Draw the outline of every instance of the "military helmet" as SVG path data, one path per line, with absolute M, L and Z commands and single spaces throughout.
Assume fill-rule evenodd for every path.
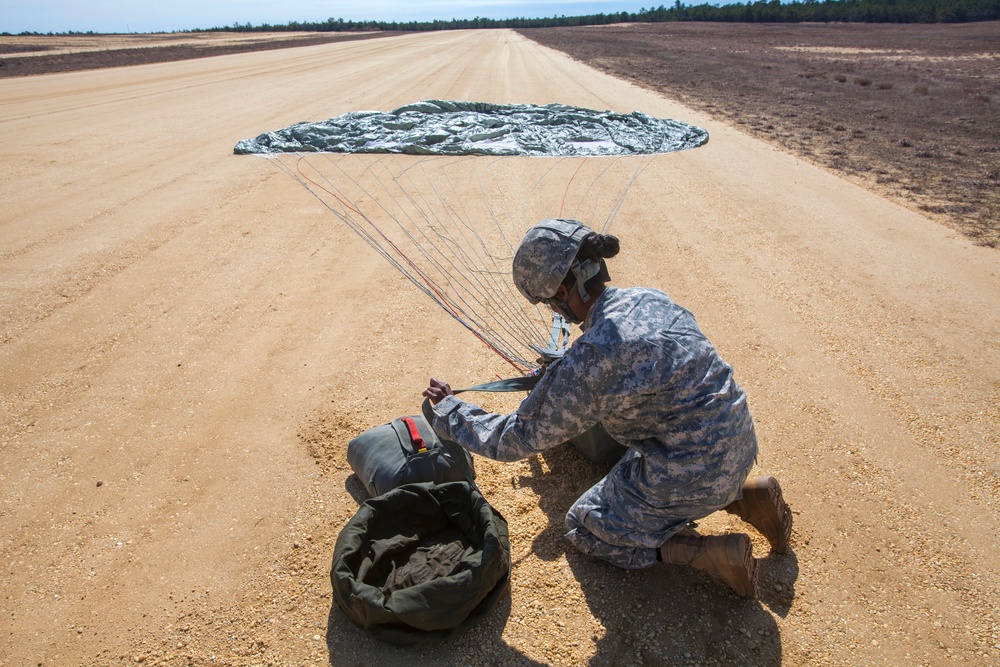
M 514 256 L 512 270 L 514 282 L 521 294 L 531 303 L 537 304 L 554 296 L 559 286 L 570 272 L 579 249 L 584 239 L 595 232 L 578 221 L 563 219 L 546 219 L 527 231 Z

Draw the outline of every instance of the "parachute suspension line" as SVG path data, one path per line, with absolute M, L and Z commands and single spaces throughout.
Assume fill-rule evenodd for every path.
M 417 283 L 423 282 L 442 302 L 447 300 L 437 291 L 431 281 L 382 231 L 373 221 L 357 208 L 344 199 L 329 180 L 325 178 L 333 190 L 324 186 L 304 173 L 301 168 L 301 164 L 306 156 L 300 156 L 297 162 L 297 170 L 299 175 L 314 186 L 331 195 L 348 210 L 355 213 L 372 227 L 375 231 L 416 274 L 421 280 Z M 363 233 L 361 237 L 370 243 L 374 242 L 381 254 L 389 259 L 397 269 L 413 279 L 410 273 L 404 269 L 402 264 L 391 258 L 391 255 L 381 248 L 370 234 Z M 361 228 L 354 220 L 334 210 L 330 205 L 326 206 L 347 224 L 356 229 Z
M 584 194 L 576 198 L 576 207 L 567 213 L 567 217 L 580 220 L 602 233 L 607 233 L 611 226 L 633 184 L 650 160 L 652 156 L 645 156 L 625 159 L 615 156 L 594 158 L 590 160 L 603 164 L 603 168 L 589 176 L 583 183 L 577 183 L 577 188 L 582 190 Z M 615 199 L 610 203 L 604 199 L 609 191 Z M 574 179 L 567 186 L 567 195 L 576 180 L 574 173 Z M 609 181 L 615 181 L 615 187 L 607 187 Z M 635 166 L 630 172 L 627 166 L 631 164 Z M 598 222 L 601 215 L 605 216 L 603 221 Z M 603 183 L 605 187 L 597 187 Z M 589 201 L 589 206 L 584 210 Z
M 560 157 L 554 160 L 549 168 L 542 173 L 522 200 L 522 206 L 521 210 L 522 220 L 522 225 L 525 231 L 539 221 L 529 219 L 529 213 L 528 204 L 536 198 L 544 200 L 544 187 L 550 174 L 558 168 L 567 158 Z
M 450 299 L 441 291 L 434 281 L 413 262 L 367 215 L 347 201 L 329 179 L 324 177 L 331 187 L 328 188 L 302 171 L 301 164 L 306 156 L 299 156 L 296 165 L 296 171 L 301 178 L 296 179 L 305 186 L 335 215 L 344 222 L 391 264 L 426 294 L 445 309 L 453 318 L 464 326 L 475 336 L 520 373 L 524 373 L 527 369 L 518 364 L 518 360 L 513 359 L 488 340 L 462 316 Z M 311 190 L 309 184 L 332 196 L 346 209 L 356 214 L 369 225 L 403 262 L 401 263 L 381 246 L 376 239 L 348 214 L 338 211 L 323 198 Z M 364 193 L 370 195 L 360 184 L 354 181 L 355 185 Z
M 410 187 L 405 187 L 400 177 L 400 191 L 412 199 L 410 192 L 418 192 L 425 205 L 418 208 L 430 210 L 436 221 L 421 227 L 421 231 L 430 230 L 452 254 L 447 254 L 447 262 L 455 272 L 446 274 L 457 283 L 464 281 L 463 288 L 474 304 L 462 299 L 472 313 L 491 312 L 499 330 L 480 316 L 479 324 L 492 340 L 507 338 L 522 341 L 536 339 L 540 332 L 532 329 L 531 323 L 521 311 L 522 327 L 511 321 L 512 303 L 509 282 L 500 278 L 509 274 L 509 269 L 498 266 L 499 258 L 489 248 L 482 236 L 470 222 L 473 218 L 455 187 L 454 181 L 444 171 L 458 162 L 452 162 L 438 168 L 429 180 L 429 187 L 438 198 L 438 207 L 427 201 L 427 189 L 419 188 L 413 177 L 412 172 L 425 169 L 425 162 L 421 161 L 416 165 L 403 171 Z M 439 247 L 432 238 L 427 243 Z M 451 202 L 458 202 L 459 211 Z M 448 219 L 449 224 L 445 224 L 442 215 Z M 445 184 L 450 192 L 443 191 Z M 466 174 L 464 167 L 460 173 Z M 504 233 L 501 226 L 498 231 Z
M 613 177 L 621 178 L 620 160 L 612 159 L 603 161 L 603 168 L 593 175 L 589 182 L 580 185 L 585 195 L 580 197 L 576 207 L 570 217 L 587 221 L 593 228 L 598 229 L 594 220 L 597 216 L 597 209 L 602 203 L 604 195 L 604 190 L 596 186 L 609 178 L 608 174 L 614 170 Z M 591 203 L 589 213 L 581 215 L 584 206 L 588 199 Z M 598 230 L 604 234 L 607 225 Z
M 492 309 L 498 325 L 513 338 L 525 337 L 530 340 L 534 326 L 521 309 L 514 309 L 513 304 L 520 301 L 519 295 L 513 295 L 512 282 L 506 279 L 510 274 L 509 266 L 512 255 L 502 255 L 504 265 L 499 264 L 502 257 L 491 251 L 479 230 L 470 222 L 474 219 L 464 198 L 460 197 L 452 177 L 431 179 L 441 202 L 457 201 L 462 210 L 458 211 L 451 204 L 444 207 L 453 215 L 454 227 L 467 242 L 456 243 L 463 257 L 470 261 L 463 262 L 463 269 L 474 277 L 479 288 L 477 291 L 485 301 L 478 302 Z M 493 218 L 496 230 L 509 248 L 509 242 L 503 228 Z M 484 174 L 477 169 L 478 185 L 481 192 L 485 192 Z M 451 196 L 447 196 L 438 189 L 438 183 L 443 181 L 449 188 Z M 486 170 L 494 179 L 493 187 L 500 190 L 494 171 Z M 466 251 L 471 249 L 472 258 Z M 492 197 L 485 197 L 486 202 Z
M 512 304 L 521 301 L 517 295 L 512 299 L 511 283 L 504 278 L 509 274 L 510 255 L 503 255 L 504 267 L 500 266 L 501 257 L 492 252 L 480 233 L 471 222 L 475 217 L 468 209 L 465 199 L 458 194 L 454 179 L 447 174 L 449 168 L 459 165 L 460 169 L 452 169 L 465 178 L 468 170 L 463 167 L 467 158 L 440 165 L 431 176 L 427 176 L 425 159 L 404 170 L 399 182 L 401 192 L 412 200 L 411 192 L 417 192 L 423 204 L 419 209 L 430 211 L 437 224 L 427 223 L 420 231 L 430 230 L 451 253 L 440 253 L 447 256 L 447 263 L 455 272 L 445 272 L 453 282 L 460 283 L 473 303 L 463 300 L 474 315 L 486 311 L 493 315 L 495 327 L 480 315 L 479 324 L 492 340 L 511 338 L 522 342 L 536 338 L 540 333 L 523 311 L 514 309 Z M 470 163 L 478 177 L 480 190 L 485 192 L 483 171 L 493 171 L 475 169 L 476 164 L 484 164 L 480 158 Z M 510 247 L 502 225 L 498 223 L 493 215 L 494 227 L 483 231 L 496 231 Z M 429 188 L 420 188 L 413 177 L 414 171 L 420 171 L 422 176 L 429 184 Z M 437 198 L 437 205 L 427 199 L 427 190 L 432 190 Z M 410 187 L 403 186 L 402 176 L 406 177 Z M 492 197 L 484 197 L 487 204 Z M 435 259 L 426 253 L 429 260 Z
M 558 217 L 562 218 L 567 196 L 568 196 L 569 192 L 574 180 L 588 158 L 584 158 L 573 173 L 566 185 L 560 206 Z
M 515 196 L 508 201 L 521 202 L 519 214 L 522 233 L 543 217 L 548 217 L 548 212 L 538 216 L 539 211 L 532 217 L 531 202 L 537 199 L 544 200 L 544 186 L 550 174 L 556 171 L 566 158 L 556 158 L 549 161 L 549 167 L 541 173 L 528 190 L 526 194 L 522 194 L 521 185 L 521 179 L 514 179 L 513 184 Z M 515 243 L 520 245 L 521 239 L 519 235 L 512 243 L 508 237 L 504 236 L 508 252 L 506 259 L 508 264 L 513 261 L 515 250 Z M 539 304 L 533 307 L 536 321 L 545 321 L 546 317 L 553 317 L 553 313 Z M 494 208 L 490 198 L 483 192 L 486 205 L 495 224 L 500 227 L 497 217 L 497 212 Z M 524 298 L 519 293 L 511 289 L 513 283 L 505 283 L 506 293 L 512 295 L 515 302 L 519 302 Z M 531 339 L 531 331 L 535 323 L 529 320 L 527 340 Z M 530 345 L 537 352 L 541 350 L 538 346 Z M 514 214 L 508 209 L 507 215 L 513 218 Z M 568 337 L 563 343 L 563 349 L 568 343 Z M 505 158 L 497 158 L 497 163 Z M 561 319 L 556 314 L 554 318 Z M 526 312 L 523 317 L 528 317 Z M 550 343 L 552 338 L 550 333 Z
M 265 154 L 261 156 L 273 160 L 279 167 L 283 171 L 299 183 L 325 207 L 366 241 L 375 251 L 399 270 L 405 272 L 395 259 L 388 254 L 365 230 L 356 225 L 355 221 L 343 213 L 334 209 L 332 205 L 310 186 L 308 181 L 298 172 L 298 162 L 295 170 L 286 165 L 280 156 Z M 343 203 L 343 198 L 334 195 L 335 199 Z M 300 154 L 295 154 L 300 160 L 304 157 Z M 433 298 L 433 294 L 428 295 Z M 351 208 L 346 204 L 345 207 Z
M 437 297 L 435 300 L 455 319 L 468 329 L 491 349 L 520 372 L 524 372 L 524 365 L 531 365 L 525 360 L 518 358 L 516 353 L 495 336 L 483 336 L 482 325 L 474 316 L 475 311 L 470 315 L 468 305 L 462 297 L 461 292 L 455 293 L 451 296 L 445 293 L 445 289 L 423 271 L 420 271 L 421 280 L 432 289 Z M 379 204 L 380 208 L 397 223 L 401 231 L 426 260 L 445 276 L 449 275 L 440 265 L 435 258 L 391 211 Z M 391 199 L 394 193 L 389 191 L 385 184 L 396 179 L 391 175 L 396 171 L 387 169 L 380 158 L 365 171 L 374 174 L 377 168 L 389 173 L 385 178 L 376 174 L 376 181 Z M 401 188 L 402 197 L 411 200 L 425 225 L 413 224 L 425 240 L 429 240 L 423 230 L 432 223 L 427 216 L 427 209 L 416 204 L 406 191 Z M 393 244 L 395 250 L 412 264 L 411 260 L 403 251 Z M 413 223 L 413 219 L 407 210 L 403 209 L 399 217 L 404 216 Z M 357 183 L 354 184 L 367 194 L 372 195 Z
M 437 206 L 427 200 L 426 195 L 421 195 L 422 205 L 412 196 L 411 192 L 423 193 L 427 191 L 414 182 L 410 189 L 394 176 L 399 170 L 387 168 L 381 159 L 365 170 L 365 174 L 383 170 L 386 174 L 379 173 L 374 180 L 395 204 L 402 200 L 407 200 L 413 204 L 408 210 L 405 206 L 398 216 L 380 205 L 386 215 L 394 219 L 403 234 L 430 265 L 446 278 L 446 282 L 453 287 L 447 297 L 443 293 L 446 288 L 440 287 L 424 273 L 423 280 L 434 284 L 441 299 L 435 299 L 454 317 L 488 343 L 489 347 L 510 363 L 515 362 L 520 370 L 533 366 L 531 362 L 518 355 L 513 346 L 493 330 L 464 296 L 472 290 L 467 284 L 462 286 L 456 278 L 461 278 L 462 274 L 449 272 L 430 251 L 434 250 L 447 259 L 451 253 L 442 250 L 427 233 L 432 229 L 440 236 L 439 229 L 447 229 L 436 210 L 444 207 L 444 202 Z M 481 299 L 475 299 L 474 303 L 479 306 L 479 312 L 488 312 L 496 306 Z M 408 220 L 420 238 L 414 235 L 403 223 L 402 217 Z M 415 210 L 424 224 L 416 224 L 409 210 Z M 390 192 L 386 184 L 392 182 L 397 183 L 398 191 Z M 456 245 L 461 249 L 462 245 L 452 240 L 447 247 L 451 248 Z M 422 169 L 426 160 L 422 158 L 416 166 Z M 453 268 L 458 269 L 452 260 L 447 260 Z M 453 289 L 457 283 L 463 289 Z M 408 167 L 407 175 L 413 170 Z M 362 188 L 368 195 L 372 194 Z
M 498 232 L 502 241 L 506 252 L 504 259 L 512 259 L 515 251 L 515 244 L 519 244 L 520 238 L 512 239 L 507 233 L 500 221 L 493 203 L 494 199 L 507 202 L 516 201 L 521 201 L 520 192 L 520 179 L 513 179 L 514 196 L 498 197 L 494 198 L 488 194 L 484 184 L 484 178 L 480 177 L 478 183 L 483 201 Z M 491 175 L 493 185 L 497 191 L 503 191 L 495 167 L 510 158 L 499 158 L 493 157 L 487 164 L 485 171 Z M 512 219 L 513 217 L 510 213 L 510 207 L 508 203 L 506 217 Z
M 624 188 L 619 188 L 620 192 L 614 205 L 609 211 L 601 228 L 601 233 L 605 233 L 610 227 L 624 203 L 626 196 L 641 173 L 653 158 L 653 156 L 642 156 L 637 162 L 636 168 Z
M 533 321 L 528 316 L 523 307 L 515 309 L 513 304 L 523 304 L 523 298 L 513 287 L 513 282 L 505 279 L 501 281 L 500 288 L 507 298 L 503 301 L 506 311 L 514 311 L 514 318 L 518 333 L 522 340 L 538 339 L 537 321 L 546 319 L 540 308 L 535 307 L 535 311 L 539 316 Z M 502 256 L 503 266 L 497 271 L 497 275 L 510 276 L 510 266 L 514 253 L 514 245 L 497 220 L 497 212 L 491 203 L 494 199 L 500 201 L 513 202 L 522 201 L 522 219 L 525 219 L 523 206 L 526 201 L 519 196 L 521 179 L 513 179 L 516 196 L 491 197 L 486 194 L 486 190 L 481 178 L 480 188 L 486 202 L 492 218 L 502 236 L 508 253 Z M 501 191 L 494 166 L 498 162 L 492 161 L 489 166 L 488 173 L 494 178 L 494 186 Z M 551 168 L 542 174 L 533 186 L 531 191 L 540 190 L 540 182 L 551 172 Z M 517 219 L 508 207 L 507 216 L 511 219 Z M 520 243 L 520 233 L 516 241 Z M 531 348 L 538 350 L 535 345 Z
M 421 170 L 420 177 L 426 177 L 423 160 L 406 169 L 395 180 L 403 197 L 409 200 L 423 215 L 426 224 L 417 227 L 426 244 L 419 243 L 411 236 L 412 240 L 429 262 L 435 265 L 437 269 L 455 281 L 463 284 L 463 289 L 472 300 L 472 305 L 460 292 L 456 297 L 464 303 L 463 314 L 468 315 L 467 309 L 476 315 L 475 305 L 487 311 L 501 305 L 503 301 L 490 296 L 491 288 L 496 289 L 496 261 L 488 252 L 482 239 L 466 222 L 466 218 L 452 206 L 438 185 L 439 178 L 429 178 L 429 187 L 434 190 L 441 205 L 435 207 L 423 193 L 427 191 L 417 185 L 411 172 Z M 455 273 L 450 273 L 438 259 L 426 249 L 429 247 L 436 250 Z M 495 329 L 486 322 L 480 322 L 491 339 L 500 338 Z M 492 260 L 493 270 L 477 270 L 475 266 L 485 264 Z M 471 242 L 466 234 L 467 230 L 472 232 L 475 242 Z M 462 239 L 455 238 L 453 228 L 461 233 Z M 419 193 L 420 203 L 412 196 L 411 192 Z M 445 224 L 444 214 L 450 219 L 450 224 Z M 411 187 L 406 187 L 403 181 L 404 176 Z M 493 282 L 483 282 L 484 275 Z M 470 248 L 475 257 L 469 257 Z M 454 198 L 461 202 L 456 192 Z M 448 178 L 448 184 L 455 188 Z
M 466 260 L 462 261 L 464 271 L 488 277 L 486 282 L 478 281 L 485 290 L 493 289 L 497 291 L 487 302 L 477 299 L 478 304 L 492 311 L 498 325 L 517 340 L 525 341 L 538 340 L 537 320 L 544 320 L 543 314 L 537 309 L 539 316 L 534 322 L 529 318 L 523 307 L 515 309 L 513 304 L 520 304 L 522 300 L 519 294 L 514 293 L 512 282 L 506 279 L 513 254 L 512 245 L 503 227 L 497 219 L 497 210 L 493 205 L 493 201 L 520 201 L 519 197 L 512 198 L 501 190 L 495 166 L 498 162 L 494 159 L 486 163 L 489 167 L 475 172 L 479 175 L 479 187 L 490 216 L 509 253 L 501 256 L 490 252 L 488 247 L 477 230 L 470 222 L 474 217 L 468 213 L 466 200 L 458 195 L 452 178 L 441 177 L 430 179 L 441 204 L 440 208 L 448 212 L 454 222 L 452 227 L 460 232 L 466 242 L 462 242 L 452 236 L 451 241 L 460 249 L 472 248 L 483 253 L 475 253 L 486 264 L 486 258 L 491 262 L 492 269 L 477 269 Z M 491 196 L 487 193 L 485 180 L 488 176 L 493 178 L 493 185 L 500 196 Z M 441 191 L 440 182 L 450 186 L 452 197 Z M 423 192 L 419 187 L 400 188 L 407 192 Z M 519 188 L 521 179 L 513 179 L 515 189 Z M 474 237 L 477 243 L 469 243 L 467 233 Z M 438 172 L 444 173 L 450 164 L 439 168 Z M 455 202 L 463 210 L 459 211 L 450 202 Z M 485 323 L 491 334 L 497 331 Z M 539 347 L 526 343 L 538 352 Z M 502 294 L 504 298 L 497 298 L 496 293 Z M 514 321 L 507 315 L 513 312 Z M 483 164 L 481 159 L 473 164 Z M 497 262 L 502 260 L 502 269 Z
M 519 372 L 525 372 L 525 360 L 517 358 L 511 349 L 501 349 L 500 341 L 483 336 L 481 331 L 475 326 L 478 322 L 473 318 L 469 318 L 469 313 L 446 294 L 444 289 L 424 271 L 416 269 L 419 276 L 419 280 L 409 272 L 403 271 L 406 276 L 426 293 L 431 292 L 432 299 L 440 305 L 455 319 L 464 326 L 488 347 L 506 361 Z M 395 252 L 401 256 L 413 267 L 414 263 L 407 254 L 394 243 L 388 240 Z M 403 232 L 415 245 L 418 250 L 423 248 L 416 242 L 403 225 L 399 225 Z M 380 160 L 365 171 L 374 173 L 376 167 L 385 168 Z M 366 216 L 367 221 L 377 229 L 383 238 L 387 238 L 386 234 Z M 389 211 L 380 205 L 387 215 L 399 224 L 399 220 Z M 385 179 L 377 178 L 377 182 L 388 192 L 385 186 Z M 370 195 L 360 184 L 355 183 L 362 191 Z M 422 252 L 429 260 L 434 258 L 427 253 Z
M 551 315 L 551 311 L 534 306 L 532 310 L 535 314 L 534 320 L 529 316 L 522 296 L 516 289 L 512 280 L 506 278 L 511 275 L 511 267 L 516 248 L 528 226 L 526 225 L 520 230 L 516 238 L 512 238 L 506 234 L 497 219 L 497 212 L 490 205 L 490 213 L 502 236 L 506 252 L 498 261 L 502 261 L 502 273 L 506 279 L 501 281 L 501 288 L 506 298 L 505 305 L 507 311 L 513 313 L 514 326 L 520 339 L 529 341 L 538 339 L 537 322 L 546 320 L 546 314 Z M 527 200 L 521 196 L 521 183 L 523 179 L 512 179 L 514 191 L 514 195 L 496 199 L 507 203 L 506 218 L 514 221 L 519 217 L 513 210 L 515 202 L 521 202 L 520 219 L 527 220 L 526 212 Z M 541 190 L 541 182 L 551 170 L 540 175 L 529 191 Z M 490 163 L 489 173 L 493 177 L 495 186 L 499 190 L 497 173 L 494 168 L 499 162 Z M 484 199 L 489 203 L 492 198 L 485 196 L 485 188 L 481 183 L 481 189 L 484 193 Z M 536 218 L 531 224 L 538 223 Z M 532 346 L 536 351 L 538 347 Z
M 475 321 L 498 347 L 503 337 L 481 316 L 476 320 L 476 305 L 484 312 L 496 311 L 498 305 L 504 305 L 505 301 L 489 295 L 491 285 L 497 285 L 497 273 L 496 260 L 487 251 L 481 237 L 475 234 L 477 243 L 471 243 L 463 230 L 472 230 L 466 221 L 470 216 L 458 212 L 437 185 L 442 178 L 455 190 L 450 179 L 442 177 L 429 178 L 424 167 L 426 161 L 421 159 L 418 163 L 404 170 L 400 177 L 395 179 L 402 197 L 410 201 L 421 214 L 427 224 L 416 227 L 428 244 L 420 244 L 411 236 L 415 245 L 427 259 L 454 284 L 460 284 L 465 293 L 472 299 L 473 305 L 459 292 L 456 296 L 465 306 L 461 312 Z M 480 270 L 475 268 L 476 262 L 466 252 L 470 248 L 483 251 L 474 253 L 480 258 L 477 263 L 486 263 L 485 259 L 492 259 L 493 270 Z M 428 246 L 436 250 L 455 272 L 451 273 L 427 250 Z M 420 172 L 419 176 L 429 181 L 429 188 L 421 188 L 413 177 L 413 172 Z M 427 200 L 426 189 L 433 189 L 438 198 L 438 206 Z M 452 228 L 462 231 L 464 242 L 451 233 Z M 493 279 L 492 283 L 482 281 L 481 274 Z M 446 214 L 452 224 L 446 224 L 441 214 Z M 419 193 L 420 203 L 412 196 L 411 192 Z M 464 206 L 464 201 L 455 193 L 454 198 Z M 438 242 L 428 236 L 428 231 L 433 233 Z M 404 186 L 403 175 L 411 186 Z M 461 161 L 449 162 L 447 167 Z M 461 265 L 456 267 L 456 256 Z M 513 335 L 507 326 L 507 335 Z M 504 343 L 505 350 L 510 345 Z M 445 252 L 442 247 L 447 248 L 449 252 Z M 437 171 L 443 172 L 444 166 Z M 475 280 L 466 280 L 470 276 Z
M 473 268 L 486 262 L 490 255 L 478 252 L 484 245 L 480 236 L 475 236 L 476 242 L 471 242 L 465 232 L 468 226 L 460 213 L 456 211 L 439 188 L 438 178 L 428 178 L 422 161 L 407 169 L 395 180 L 402 195 L 424 216 L 425 224 L 416 227 L 426 243 L 421 243 L 404 229 L 424 257 L 452 282 L 463 286 L 456 294 L 457 301 L 461 301 L 463 314 L 471 319 L 477 314 L 477 307 L 486 312 L 499 306 L 495 297 L 490 298 L 490 286 L 482 281 L 482 274 L 489 276 L 496 271 L 481 271 Z M 478 321 L 491 341 L 503 338 L 485 321 Z M 413 171 L 420 171 L 421 182 L 428 180 L 428 188 L 421 188 L 413 177 Z M 427 189 L 433 190 L 440 204 L 436 206 L 426 196 Z M 429 250 L 434 250 L 444 261 L 440 261 Z M 453 231 L 457 230 L 462 238 L 457 238 Z M 412 192 L 418 193 L 419 201 L 413 196 Z M 404 178 L 410 187 L 405 187 Z M 470 251 L 477 256 L 470 257 Z
M 499 234 L 505 253 L 501 256 L 491 254 L 496 268 L 495 273 L 500 293 L 505 297 L 498 300 L 505 315 L 505 321 L 509 322 L 515 338 L 524 341 L 537 339 L 539 332 L 536 327 L 539 320 L 544 320 L 540 309 L 535 308 L 536 318 L 532 320 L 523 306 L 517 309 L 514 304 L 523 304 L 523 298 L 513 287 L 513 282 L 505 279 L 501 280 L 499 276 L 509 276 L 516 243 L 520 243 L 520 235 L 512 241 L 500 219 L 499 212 L 493 202 L 508 202 L 504 216 L 508 221 L 517 219 L 511 210 L 512 206 L 511 202 L 522 202 L 521 220 L 526 220 L 521 193 L 521 179 L 511 179 L 514 190 L 513 197 L 501 187 L 496 167 L 506 160 L 509 165 L 510 158 L 492 158 L 484 170 L 492 179 L 491 185 L 500 196 L 492 196 L 487 190 L 484 176 L 480 176 L 478 184 L 484 203 L 495 228 Z M 467 205 L 462 201 L 463 208 Z M 538 185 L 537 180 L 533 189 Z
M 648 157 L 546 158 L 466 156 L 419 156 L 384 154 L 342 156 L 321 152 L 271 157 L 279 167 L 296 180 L 392 266 L 520 374 L 537 367 L 536 354 L 556 353 L 568 345 L 568 325 L 554 320 L 549 309 L 525 302 L 510 279 L 510 268 L 516 246 L 527 228 L 552 215 L 575 217 L 603 233 L 609 228 Z M 471 189 L 478 189 L 479 197 L 469 197 Z

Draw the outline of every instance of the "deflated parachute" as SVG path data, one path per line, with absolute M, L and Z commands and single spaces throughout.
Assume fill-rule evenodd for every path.
M 502 105 L 483 103 L 432 100 L 411 104 L 389 112 L 355 111 L 322 122 L 302 123 L 238 142 L 235 153 L 308 152 L 356 153 L 397 153 L 427 155 L 566 156 L 646 155 L 688 149 L 704 144 L 708 138 L 707 131 L 678 121 L 658 119 L 637 111 L 627 114 L 593 110 L 555 104 L 541 106 L 521 104 Z
M 657 119 L 639 112 L 623 114 L 553 104 L 544 106 L 438 101 L 424 101 L 387 112 L 353 112 L 319 123 L 303 123 L 238 142 L 234 152 L 262 154 L 302 185 L 410 281 L 521 373 L 538 367 L 541 357 L 557 356 L 568 343 L 569 327 L 547 309 L 527 303 L 516 291 L 510 274 L 513 255 L 526 230 L 544 218 L 574 217 L 599 232 L 607 232 L 645 165 L 658 154 L 697 147 L 709 139 L 705 130 L 678 121 Z

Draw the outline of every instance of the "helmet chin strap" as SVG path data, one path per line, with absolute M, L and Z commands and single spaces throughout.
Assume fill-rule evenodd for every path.
M 583 322 L 575 315 L 569 305 L 568 301 L 559 299 L 555 297 L 552 297 L 546 300 L 546 304 L 559 315 L 568 322 L 575 324 L 579 324 Z
M 573 286 L 567 290 L 567 299 L 561 299 L 554 295 L 544 300 L 547 306 L 568 322 L 574 324 L 579 324 L 583 322 L 575 315 L 569 303 L 572 294 Z
M 554 295 L 545 300 L 549 307 L 564 318 L 568 322 L 575 324 L 581 324 L 583 320 L 577 317 L 573 312 L 569 304 L 569 299 L 575 287 L 584 305 L 590 303 L 591 297 L 586 288 L 586 283 L 592 278 L 599 275 L 606 281 L 610 279 L 605 263 L 603 259 L 599 261 L 589 260 L 574 260 L 570 268 L 570 274 L 574 276 L 575 284 L 568 289 L 566 300 L 558 299 Z
M 602 274 L 607 275 L 607 271 L 603 261 L 584 260 L 584 261 L 574 261 L 569 272 L 574 276 L 575 284 L 568 291 L 568 296 L 572 294 L 574 287 L 579 294 L 583 303 L 587 304 L 592 299 L 586 289 L 586 282 L 595 276 Z M 546 300 L 547 304 L 567 321 L 574 324 L 581 324 L 583 320 L 577 317 L 573 312 L 569 304 L 569 297 L 565 300 L 559 299 L 554 296 Z
M 599 262 L 591 260 L 585 260 L 582 262 L 575 260 L 571 266 L 571 272 L 574 276 L 577 290 L 584 303 L 589 303 L 590 297 L 586 290 L 586 282 L 601 273 L 602 267 Z

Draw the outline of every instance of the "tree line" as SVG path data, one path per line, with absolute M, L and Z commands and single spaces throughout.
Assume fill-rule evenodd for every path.
M 784 3 L 779 0 L 760 0 L 724 5 L 688 5 L 676 0 L 671 7 L 660 6 L 633 12 L 602 13 L 578 16 L 555 16 L 548 18 L 521 18 L 495 19 L 483 18 L 401 22 L 373 21 L 358 21 L 331 18 L 322 22 L 291 22 L 283 25 L 261 24 L 256 26 L 249 23 L 208 29 L 212 31 L 301 31 L 324 32 L 361 31 L 413 31 L 502 28 L 534 28 L 597 25 L 630 22 L 696 21 L 793 23 L 798 22 L 931 23 L 951 23 L 1000 20 L 1000 0 L 796 0 Z
M 266 23 L 255 25 L 249 23 L 193 30 L 189 32 L 216 32 L 220 31 L 259 32 L 303 31 L 310 32 L 411 31 L 505 28 L 535 28 L 598 25 L 632 22 L 698 21 L 779 23 L 812 22 L 925 23 L 953 23 L 1000 20 L 1000 0 L 795 0 L 783 3 L 779 0 L 760 0 L 724 5 L 688 5 L 676 0 L 673 5 L 643 8 L 636 12 L 627 11 L 576 16 L 555 16 L 548 18 L 520 18 L 498 19 L 481 18 L 400 22 L 346 20 L 342 18 L 331 18 L 321 22 L 305 22 L 295 21 L 278 25 Z

